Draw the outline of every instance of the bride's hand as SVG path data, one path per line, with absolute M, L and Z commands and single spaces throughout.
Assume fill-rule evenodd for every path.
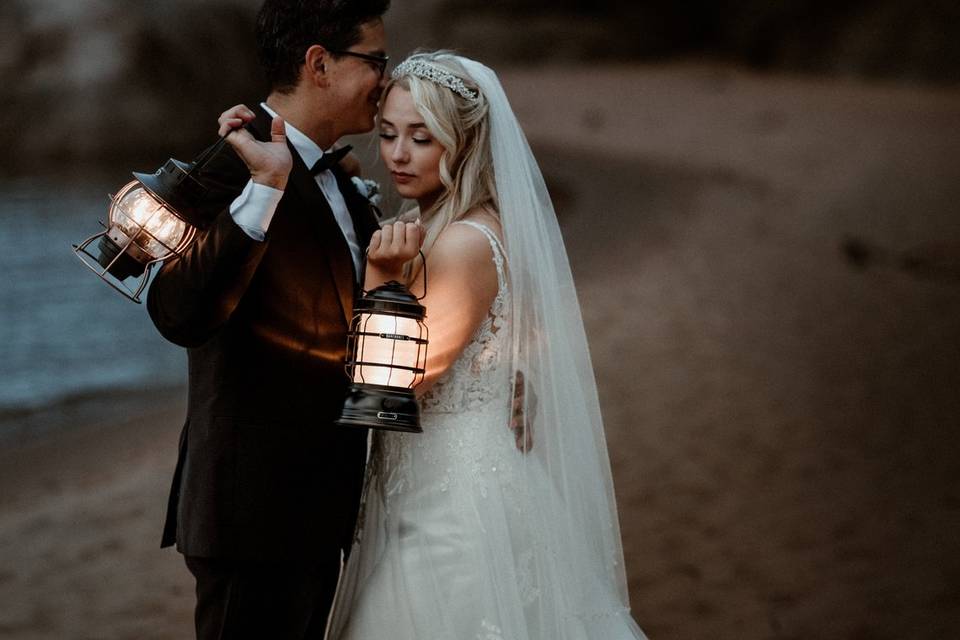
M 425 235 L 423 227 L 418 218 L 417 222 L 404 222 L 400 221 L 386 225 L 374 233 L 371 239 L 367 254 L 368 264 L 385 274 L 400 274 L 405 263 L 417 256 L 423 243 Z

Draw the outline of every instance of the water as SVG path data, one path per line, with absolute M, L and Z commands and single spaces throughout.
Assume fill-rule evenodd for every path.
M 0 414 L 39 409 L 70 398 L 103 392 L 168 387 L 186 383 L 186 352 L 164 340 L 154 329 L 144 306 L 133 303 L 116 292 L 82 264 L 72 252 L 71 246 L 100 230 L 98 220 L 106 220 L 107 194 L 120 187 L 124 177 L 120 175 L 118 184 L 105 184 L 102 179 L 65 186 L 35 183 L 0 183 Z

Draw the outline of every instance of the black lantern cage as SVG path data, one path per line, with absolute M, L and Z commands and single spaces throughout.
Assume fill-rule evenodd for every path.
M 149 280 L 149 275 L 156 266 L 173 256 L 179 256 L 195 239 L 197 228 L 152 196 L 139 181 L 132 181 L 123 187 L 111 200 L 107 223 L 102 231 L 74 246 L 74 251 L 84 264 L 119 292 L 136 302 L 141 302 L 140 297 Z M 135 289 L 128 287 L 123 281 L 132 276 L 140 276 Z M 97 240 L 98 253 L 91 252 L 90 247 Z
M 413 390 L 424 378 L 429 329 L 424 322 L 426 316 L 425 309 L 401 283 L 391 281 L 373 290 L 357 301 L 348 336 L 346 371 L 351 383 L 339 423 L 343 425 L 401 431 L 420 432 L 418 407 Z
M 222 137 L 191 163 L 184 163 L 171 158 L 152 174 L 133 172 L 135 180 L 128 183 L 114 196 L 110 196 L 107 224 L 100 223 L 104 230 L 73 246 L 73 250 L 83 263 L 101 278 L 126 297 L 138 303 L 152 271 L 161 263 L 173 257 L 180 257 L 195 239 L 198 231 L 207 228 L 213 220 L 206 206 L 211 189 L 199 176 L 202 169 L 225 148 L 226 138 Z M 124 282 L 135 275 L 139 279 L 135 288 L 128 287 Z

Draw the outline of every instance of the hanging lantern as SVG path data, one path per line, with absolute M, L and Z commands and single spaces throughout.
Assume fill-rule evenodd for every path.
M 424 379 L 428 333 L 424 320 L 427 311 L 405 286 L 395 281 L 391 281 L 365 294 L 357 301 L 348 336 L 346 371 L 352 381 L 338 424 L 343 425 L 418 433 L 422 431 L 419 422 L 419 410 L 413 389 Z
M 133 173 L 135 180 L 127 184 L 111 198 L 105 230 L 72 247 L 79 259 L 105 281 L 134 302 L 140 303 L 140 295 L 146 286 L 153 268 L 174 256 L 180 256 L 195 238 L 197 230 L 206 228 L 211 221 L 201 213 L 199 208 L 209 189 L 195 177 L 206 163 L 223 148 L 226 138 L 222 138 L 189 165 L 171 158 L 153 174 Z M 139 278 L 134 289 L 123 282 L 132 277 Z M 89 246 L 97 240 L 95 249 Z

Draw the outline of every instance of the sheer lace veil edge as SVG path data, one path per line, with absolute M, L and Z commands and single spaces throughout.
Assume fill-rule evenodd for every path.
M 553 562 L 569 564 L 568 571 L 545 571 L 545 575 L 597 576 L 600 583 L 584 580 L 568 586 L 568 596 L 585 609 L 601 609 L 616 600 L 624 608 L 629 607 L 617 511 L 596 385 L 577 295 L 555 212 L 539 167 L 496 74 L 478 61 L 457 57 L 489 103 L 490 143 L 500 217 L 507 256 L 510 297 L 512 370 L 524 373 L 524 414 L 534 417 L 522 428 L 531 430 L 517 437 L 532 440 L 532 448 L 525 454 L 541 471 L 528 474 L 531 484 L 545 472 L 562 508 L 538 510 L 536 504 L 528 505 L 539 529 L 549 533 Z M 534 504 L 542 488 L 530 486 L 529 499 Z

